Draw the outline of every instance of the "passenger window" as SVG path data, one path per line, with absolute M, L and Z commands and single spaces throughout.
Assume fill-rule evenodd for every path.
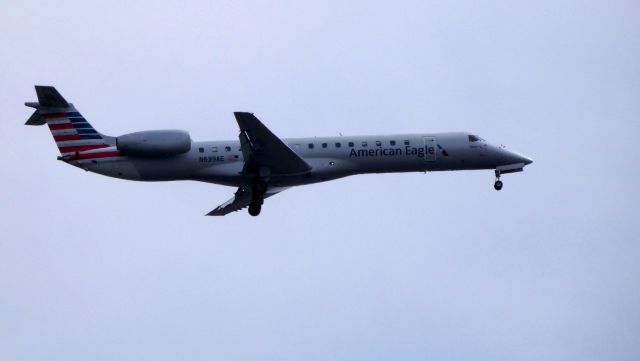
M 204 152 L 204 148 L 202 147 L 200 147 L 199 150 L 200 153 L 203 153 Z
M 366 142 L 362 142 L 362 147 L 367 147 L 368 145 L 368 143 Z
M 410 141 L 408 140 L 404 140 L 404 145 L 410 145 Z
M 395 146 L 396 145 L 396 141 L 395 140 L 391 140 L 390 143 L 391 146 Z
M 225 150 L 226 152 L 230 152 L 231 151 L 231 147 L 229 146 L 225 146 Z
M 376 146 L 380 147 L 382 143 L 380 142 L 382 141 L 376 141 Z
M 327 148 L 327 143 L 322 143 L 322 148 Z
M 313 149 L 314 148 L 314 144 L 313 143 L 309 143 L 308 146 L 309 149 Z
M 212 152 L 217 152 L 217 147 L 212 147 Z
M 348 142 L 348 146 L 350 147 L 354 147 L 354 142 Z
M 341 147 L 341 143 L 337 142 L 336 141 L 335 146 L 336 148 L 340 148 Z

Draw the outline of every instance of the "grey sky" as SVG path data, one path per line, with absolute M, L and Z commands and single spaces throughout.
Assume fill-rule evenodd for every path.
M 68 1 L 0 2 L 0 106 L 0 162 L 0 360 L 258 360 L 425 360 L 606 360 L 637 360 L 640 356 L 639 172 L 640 66 L 640 4 L 633 1 L 356 2 L 138 1 Z M 191 182 L 135 183 L 90 174 L 56 161 L 57 151 L 47 129 L 22 126 L 31 112 L 21 103 L 35 100 L 34 84 L 55 85 L 98 129 L 112 135 L 153 128 L 185 128 L 196 139 L 234 139 L 238 134 L 232 111 L 253 111 L 280 137 L 468 130 L 526 154 L 536 160 L 524 173 L 504 176 L 505 189 L 494 192 L 492 172 L 370 175 L 294 189 L 269 199 L 257 219 L 241 213 L 218 219 L 202 216 L 232 195 L 232 188 Z

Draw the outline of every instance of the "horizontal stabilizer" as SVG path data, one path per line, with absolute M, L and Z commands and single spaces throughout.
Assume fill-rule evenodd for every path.
M 36 110 L 30 117 L 24 125 L 28 125 L 37 126 L 46 124 L 46 119 L 42 116 L 38 110 Z

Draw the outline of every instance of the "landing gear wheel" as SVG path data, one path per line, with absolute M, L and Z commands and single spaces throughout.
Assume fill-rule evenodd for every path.
M 248 211 L 251 216 L 257 216 L 260 214 L 261 210 L 261 204 L 257 202 L 253 202 L 249 204 L 249 208 Z
M 494 184 L 494 189 L 498 191 L 502 189 L 503 185 L 503 182 L 499 180 L 496 180 Z
M 249 205 L 248 211 L 251 216 L 257 216 L 260 214 L 262 205 L 264 200 L 264 196 L 267 191 L 268 186 L 267 182 L 259 178 L 254 180 L 252 184 L 252 199 Z

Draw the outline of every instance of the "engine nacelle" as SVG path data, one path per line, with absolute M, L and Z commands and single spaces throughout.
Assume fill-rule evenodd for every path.
M 151 130 L 126 134 L 116 138 L 117 149 L 127 155 L 145 157 L 161 157 L 177 155 L 187 152 L 191 149 L 191 139 L 188 132 L 181 130 Z

